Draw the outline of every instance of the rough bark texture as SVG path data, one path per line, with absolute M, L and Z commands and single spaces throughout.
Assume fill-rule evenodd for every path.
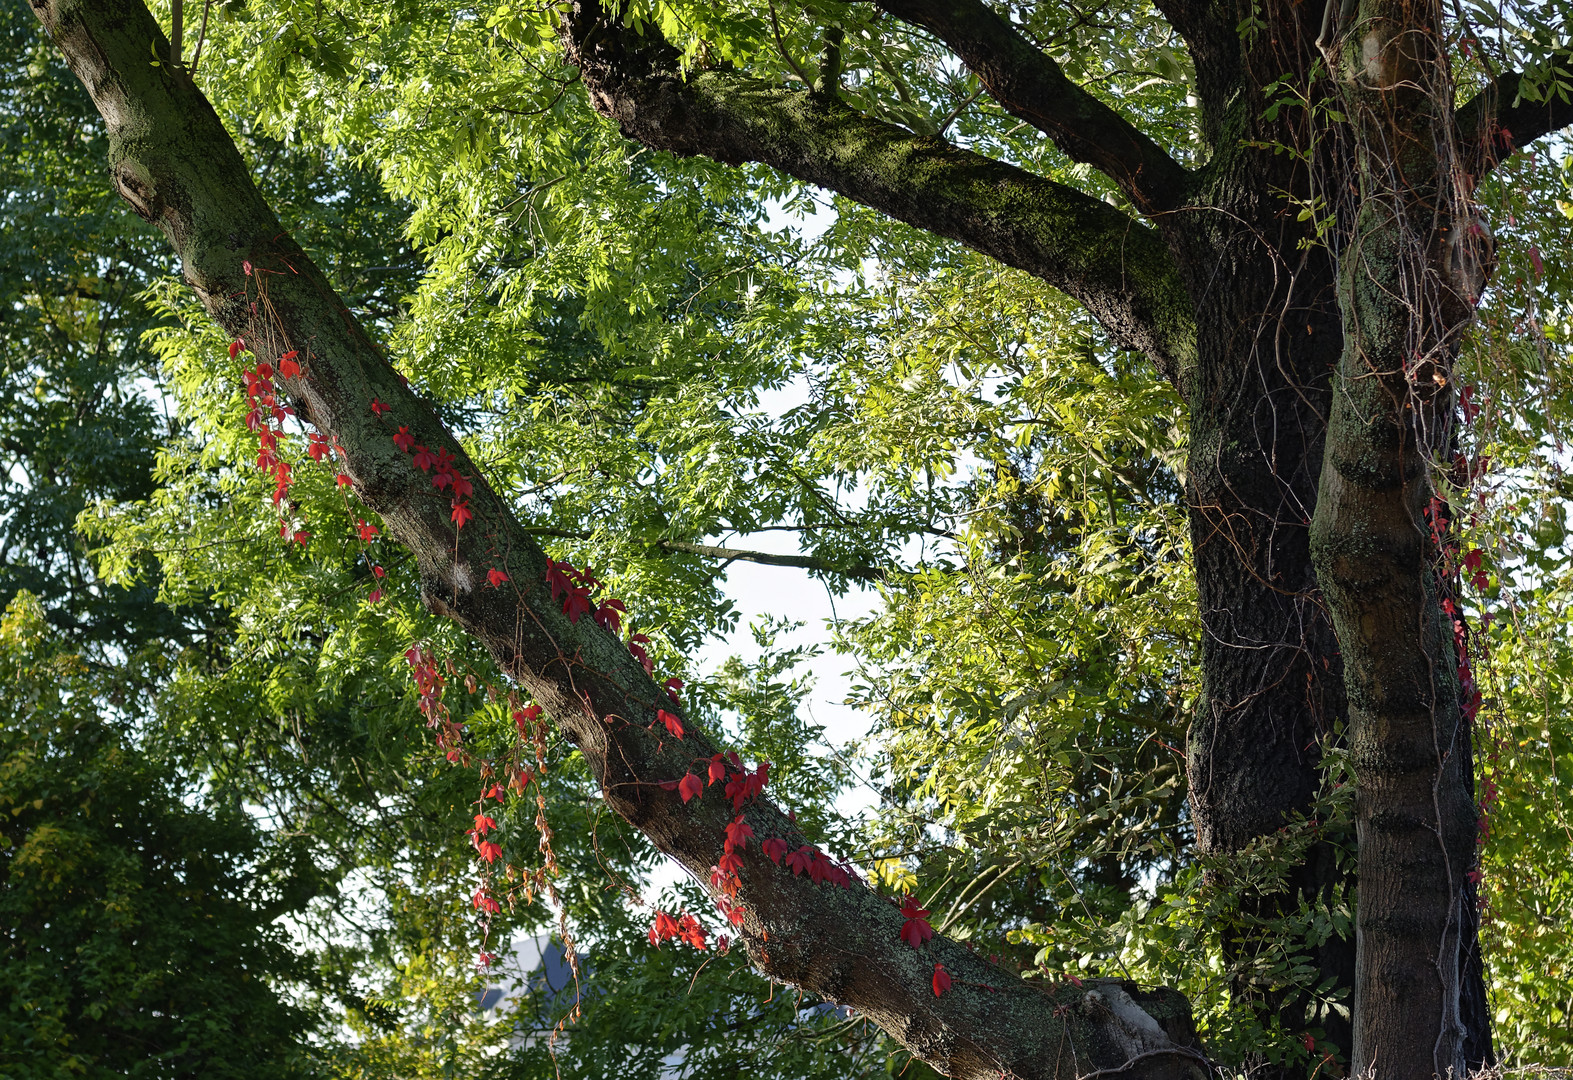
M 661 741 L 647 733 L 659 707 L 674 708 L 617 638 L 585 620 L 570 624 L 544 585 L 546 557 L 424 402 L 407 389 L 303 250 L 288 235 L 255 189 L 219 118 L 185 75 L 147 62 L 150 44 L 163 56 L 168 44 L 140 0 L 33 0 L 33 8 L 92 96 L 109 129 L 113 182 L 135 212 L 164 229 L 182 262 L 183 273 L 216 321 L 265 360 L 297 348 L 307 362 L 302 377 L 282 380 L 304 419 L 341 443 L 355 492 L 417 558 L 427 605 L 463 625 L 541 703 L 585 755 L 610 806 L 698 879 L 707 881 L 732 813 L 714 793 L 687 804 L 661 787 L 716 750 L 703 731 Z M 865 1013 L 921 1058 L 955 1078 L 1069 1078 L 1101 1069 L 1153 1080 L 1201 1074 L 1187 1002 L 1177 993 L 1114 982 L 1045 988 L 1028 983 L 942 938 L 917 951 L 900 942 L 900 913 L 858 882 L 847 890 L 815 885 L 765 860 L 755 843 L 744 850 L 742 940 L 760 971 Z M 427 446 L 451 451 L 474 484 L 474 520 L 455 536 L 448 501 L 390 440 L 401 425 Z M 1030 180 L 1000 198 L 1032 215 L 1045 200 L 1079 220 L 1102 220 L 1093 200 L 1077 202 Z M 792 822 L 763 799 L 745 811 L 756 835 L 804 843 Z M 897 160 L 912 151 L 938 172 L 990 167 L 939 147 L 890 147 Z M 954 978 L 953 990 L 936 997 L 929 985 L 937 962 Z M 508 588 L 483 588 L 487 568 L 507 571 Z M 380 417 L 370 407 L 375 399 L 389 406 Z
M 1188 778 L 1200 852 L 1225 857 L 1280 829 L 1294 813 L 1307 811 L 1321 783 L 1321 753 L 1346 711 L 1339 645 L 1323 607 L 1309 552 L 1309 523 L 1315 507 L 1333 370 L 1343 345 L 1332 259 L 1283 196 L 1307 197 L 1310 175 L 1291 155 L 1261 152 L 1261 145 L 1297 145 L 1304 137 L 1287 116 L 1266 122 L 1259 95 L 1245 90 L 1289 73 L 1306 74 L 1308 30 L 1303 6 L 1275 5 L 1263 10 L 1270 23 L 1256 38 L 1277 48 L 1252 50 L 1233 27 L 1197 18 L 1190 24 L 1199 75 L 1206 69 L 1202 127 L 1215 148 L 1192 193 L 1191 209 L 1162 219 L 1192 297 L 1198 328 L 1198 370 L 1189 399 L 1191 438 L 1187 491 L 1202 625 L 1203 697 L 1189 736 Z M 1246 901 L 1244 915 L 1266 919 L 1288 914 L 1300 901 L 1326 901 L 1335 885 L 1348 885 L 1330 844 L 1322 844 L 1288 874 L 1288 892 Z M 1347 1053 L 1351 1034 L 1347 1011 L 1312 1011 L 1304 1000 L 1288 1001 L 1237 987 L 1292 1030 L 1318 1026 L 1332 1045 Z M 1343 1010 L 1353 1005 L 1354 941 L 1333 937 L 1311 950 L 1321 975 L 1344 989 Z
M 1471 171 L 1458 158 L 1440 7 L 1431 0 L 1366 0 L 1328 47 L 1354 125 L 1353 163 L 1362 197 L 1344 211 L 1349 222 L 1337 286 L 1346 332 L 1313 530 L 1316 564 L 1345 654 L 1352 756 L 1358 780 L 1359 908 L 1353 1067 L 1380 1075 L 1461 1075 L 1489 1054 L 1477 971 L 1466 961 L 1475 954 L 1473 900 L 1465 875 L 1473 867 L 1476 813 L 1452 626 L 1439 605 L 1441 506 L 1432 502 L 1431 474 L 1450 446 L 1453 411 L 1452 362 L 1488 273 L 1489 253 L 1471 228 Z

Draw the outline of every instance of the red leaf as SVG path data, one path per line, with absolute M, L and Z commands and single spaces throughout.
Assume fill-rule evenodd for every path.
M 305 546 L 311 534 L 307 531 L 303 530 L 296 530 L 293 535 L 293 541 L 301 546 Z
M 713 756 L 708 768 L 709 783 L 713 784 L 726 777 L 726 767 L 721 755 L 717 754 Z
M 379 565 L 372 565 L 372 573 L 376 578 L 381 579 L 385 576 L 385 570 Z
M 1466 385 L 1461 392 L 1459 398 L 1459 405 L 1465 423 L 1472 423 L 1480 411 L 1480 405 L 1474 401 L 1475 387 L 1471 385 Z
M 301 373 L 301 368 L 295 357 L 299 354 L 295 351 L 291 351 L 280 358 L 279 363 L 279 374 L 284 377 L 289 378 L 299 377 Z
M 566 572 L 572 569 L 571 565 L 565 562 L 560 562 L 549 558 L 545 575 L 545 579 L 549 586 L 552 598 L 556 602 L 561 594 L 571 591 L 573 586 Z
M 500 905 L 489 893 L 484 887 L 475 893 L 472 902 L 475 909 L 491 913 L 500 913 Z
M 653 674 L 653 664 L 643 646 L 649 642 L 649 638 L 642 634 L 632 634 L 628 646 L 631 655 L 641 664 L 647 675 Z
M 376 605 L 383 597 L 383 592 L 381 588 L 376 588 L 368 595 L 368 605 Z
M 347 474 L 342 472 L 337 474 L 336 478 L 336 482 L 339 487 L 350 486 L 353 482 L 352 478 Z
M 413 462 L 415 466 L 424 472 L 430 470 L 437 460 L 436 455 L 424 446 L 415 445 Z
M 477 846 L 477 850 L 480 856 L 489 864 L 501 855 L 502 851 L 499 845 L 489 841 L 482 841 Z
M 900 933 L 901 939 L 916 949 L 928 940 L 934 937 L 934 932 L 928 920 L 929 910 L 920 908 L 916 899 L 908 893 L 900 906 L 900 912 L 906 919 Z
M 804 871 L 809 869 L 817 853 L 810 846 L 804 845 L 794 852 L 786 856 L 786 865 L 795 875 L 799 875 Z
M 763 841 L 761 848 L 765 856 L 779 865 L 783 856 L 787 854 L 788 844 L 783 838 L 773 837 Z
M 679 739 L 684 738 L 684 730 L 678 717 L 677 717 L 663 709 L 658 711 L 658 720 L 663 723 L 671 735 Z
M 679 936 L 682 941 L 702 951 L 706 949 L 706 943 L 703 928 L 692 914 L 684 914 L 679 927 Z
M 579 618 L 590 612 L 592 606 L 589 597 L 589 590 L 582 587 L 572 587 L 563 602 L 563 613 L 569 618 L 571 623 L 576 623 Z
M 704 786 L 702 781 L 690 771 L 678 782 L 678 790 L 685 804 L 691 799 L 702 795 Z
M 1538 279 L 1543 276 L 1544 268 L 1542 256 L 1537 246 L 1531 245 L 1528 251 L 1529 258 L 1536 278 Z
M 391 406 L 374 397 L 370 407 L 373 414 L 379 417 L 390 410 Z
M 414 443 L 414 438 L 407 426 L 401 426 L 396 433 L 392 436 L 392 440 L 401 452 L 409 452 Z
M 455 499 L 452 503 L 452 510 L 451 517 L 457 528 L 462 528 L 473 516 L 468 504 Z
M 482 794 L 481 799 L 493 798 L 499 801 L 504 801 L 505 795 L 502 785 L 494 783 L 489 789 Z
M 663 684 L 669 697 L 673 700 L 674 703 L 679 703 L 678 693 L 684 685 L 681 679 L 673 678 L 669 678 Z
M 246 276 L 251 276 L 253 272 L 253 266 L 249 260 L 243 260 L 242 264 L 243 270 Z
M 499 587 L 501 583 L 509 580 L 508 575 L 504 572 L 494 568 L 488 570 L 487 577 L 490 587 L 495 588 Z
M 616 598 L 612 598 L 607 600 L 598 607 L 594 614 L 594 620 L 604 628 L 615 634 L 620 630 L 622 615 L 626 613 L 626 608 L 622 601 Z
M 936 964 L 933 975 L 932 986 L 934 994 L 937 998 L 952 988 L 952 979 L 945 969 L 943 964 Z
M 362 519 L 357 519 L 359 536 L 362 542 L 369 543 L 376 537 L 379 531 L 377 527 L 366 522 Z
M 473 494 L 473 487 L 471 481 L 462 475 L 453 474 L 451 482 L 453 495 L 457 498 L 461 498 Z
M 652 944 L 659 948 L 660 943 L 679 934 L 679 927 L 676 921 L 669 915 L 663 911 L 658 910 L 655 915 L 655 920 L 647 935 Z
M 717 868 L 724 877 L 736 877 L 743 866 L 742 857 L 728 850 L 718 859 Z
M 727 851 L 741 850 L 746 846 L 748 839 L 755 836 L 754 832 L 741 814 L 725 827 L 725 843 Z
M 475 815 L 474 820 L 474 827 L 470 832 L 478 837 L 484 836 L 488 831 L 497 827 L 495 819 L 483 813 Z

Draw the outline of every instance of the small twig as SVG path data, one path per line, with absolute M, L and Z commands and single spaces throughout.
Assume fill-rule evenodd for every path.
M 805 86 L 812 88 L 814 81 L 805 72 L 790 54 L 785 45 L 773 0 L 770 1 L 769 8 L 773 33 L 778 50 L 783 57 Z
M 199 30 L 199 35 L 190 70 L 191 75 L 195 76 L 205 40 L 205 37 L 212 0 L 204 0 L 202 19 Z

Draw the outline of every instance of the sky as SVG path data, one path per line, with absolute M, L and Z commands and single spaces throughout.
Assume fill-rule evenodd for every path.
M 811 676 L 814 684 L 803 706 L 808 720 L 825 728 L 825 738 L 839 747 L 849 741 L 862 739 L 868 732 L 870 716 L 845 704 L 853 681 L 850 673 L 855 659 L 828 648 L 836 621 L 860 618 L 874 612 L 880 600 L 877 591 L 856 583 L 842 596 L 833 598 L 823 582 L 812 579 L 805 570 L 738 561 L 731 564 L 725 572 L 725 590 L 740 612 L 737 629 L 727 638 L 711 640 L 696 657 L 700 671 L 712 672 L 731 655 L 754 661 L 761 654 L 748 628 L 768 615 L 804 624 L 795 632 L 777 637 L 776 648 L 819 642 L 825 650 L 798 670 Z M 781 554 L 800 554 L 794 533 L 774 533 L 726 537 L 728 546 Z

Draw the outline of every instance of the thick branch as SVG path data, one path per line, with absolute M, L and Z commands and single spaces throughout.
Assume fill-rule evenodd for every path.
M 1456 125 L 1467 152 L 1473 150 L 1465 160 L 1479 162 L 1477 181 L 1515 150 L 1573 124 L 1573 100 L 1562 100 L 1553 92 L 1548 101 L 1532 102 L 1520 98 L 1525 75 L 1509 71 L 1481 91 L 1457 111 Z M 1564 53 L 1557 58 L 1558 68 L 1573 68 L 1573 53 Z
M 217 115 L 188 79 L 148 63 L 148 54 L 166 55 L 167 43 L 140 0 L 32 0 L 34 9 L 93 99 L 109 130 L 113 181 L 135 211 L 162 228 L 182 260 L 184 274 L 214 319 L 266 361 L 297 348 L 307 363 L 302 375 L 281 380 L 305 419 L 341 446 L 355 493 L 417 559 L 425 604 L 462 625 L 540 702 L 584 754 L 609 806 L 702 882 L 723 849 L 723 829 L 734 813 L 716 788 L 687 804 L 660 786 L 707 762 L 716 745 L 691 723 L 686 739 L 651 736 L 658 706 L 675 709 L 619 639 L 585 619 L 570 623 L 544 585 L 546 558 L 426 403 L 406 387 L 311 260 L 281 226 L 258 192 Z M 774 977 L 862 1011 L 921 1057 L 954 1077 L 1062 1077 L 1126 1063 L 1135 1053 L 1184 1039 L 1189 1010 L 1178 996 L 1115 986 L 1088 993 L 1063 986 L 1048 993 L 940 938 L 916 952 L 900 941 L 902 916 L 860 881 L 847 890 L 813 884 L 764 858 L 757 841 L 742 851 L 743 942 L 756 966 Z M 450 502 L 390 439 L 401 425 L 429 448 L 448 450 L 474 485 L 474 519 L 457 533 L 449 519 Z M 762 799 L 744 811 L 757 837 L 805 842 L 791 819 Z M 956 986 L 940 998 L 929 986 L 938 961 L 950 971 Z M 486 587 L 486 571 L 506 569 L 506 587 Z M 1167 1035 L 1152 1018 L 1173 1019 Z
M 1142 212 L 1151 214 L 1173 209 L 1185 200 L 1191 177 L 1165 150 L 1103 102 L 1066 77 L 1055 62 L 1025 38 L 983 0 L 878 0 L 878 6 L 897 18 L 930 31 L 951 49 L 1006 111 L 1045 132 L 1071 159 L 1092 165 L 1116 182 Z
M 1195 333 L 1190 304 L 1167 248 L 1155 231 L 1099 199 L 1015 167 L 862 115 L 829 96 L 778 87 L 726 70 L 678 74 L 675 52 L 662 40 L 628 31 L 589 0 L 577 4 L 566 26 L 568 57 L 577 67 L 597 109 L 617 121 L 624 135 L 652 148 L 731 163 L 760 162 L 843 195 L 924 230 L 953 239 L 1054 285 L 1081 302 L 1123 346 L 1147 353 L 1171 381 L 1183 386 L 1194 363 Z

